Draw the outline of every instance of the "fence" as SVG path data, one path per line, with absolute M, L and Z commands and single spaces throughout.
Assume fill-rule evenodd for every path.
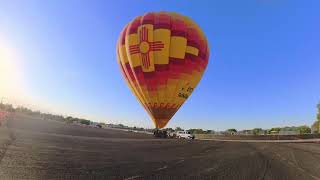
M 194 136 L 198 139 L 211 139 L 230 140 L 290 140 L 307 139 L 311 139 L 320 138 L 320 134 L 309 134 L 291 135 L 223 135 L 205 134 L 197 134 Z

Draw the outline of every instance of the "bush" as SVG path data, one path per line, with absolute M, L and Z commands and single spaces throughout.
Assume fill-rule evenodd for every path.
M 311 133 L 311 129 L 307 126 L 306 125 L 302 126 L 299 126 L 298 129 L 299 133 L 300 131 L 300 134 L 307 134 Z
M 90 125 L 90 121 L 85 119 L 80 119 L 80 122 L 81 124 Z

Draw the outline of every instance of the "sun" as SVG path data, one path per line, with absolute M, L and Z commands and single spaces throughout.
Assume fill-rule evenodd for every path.
M 26 89 L 25 88 L 22 74 L 20 65 L 22 60 L 19 55 L 19 54 L 17 50 L 13 45 L 11 42 L 6 39 L 0 34 L 0 98 L 5 98 L 9 99 L 21 97 Z

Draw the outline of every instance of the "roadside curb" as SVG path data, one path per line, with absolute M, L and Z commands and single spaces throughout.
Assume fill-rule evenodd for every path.
M 198 139 L 196 140 L 208 141 L 212 141 L 229 142 L 243 142 L 260 143 L 315 143 L 320 144 L 320 139 L 307 139 L 291 140 L 230 140 L 214 139 Z

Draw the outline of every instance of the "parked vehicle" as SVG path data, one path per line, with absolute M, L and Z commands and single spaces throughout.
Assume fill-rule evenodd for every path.
M 196 137 L 189 132 L 187 131 L 179 131 L 176 133 L 176 137 L 178 138 L 189 139 L 193 139 Z
M 101 128 L 103 127 L 99 124 L 95 125 L 96 128 Z

